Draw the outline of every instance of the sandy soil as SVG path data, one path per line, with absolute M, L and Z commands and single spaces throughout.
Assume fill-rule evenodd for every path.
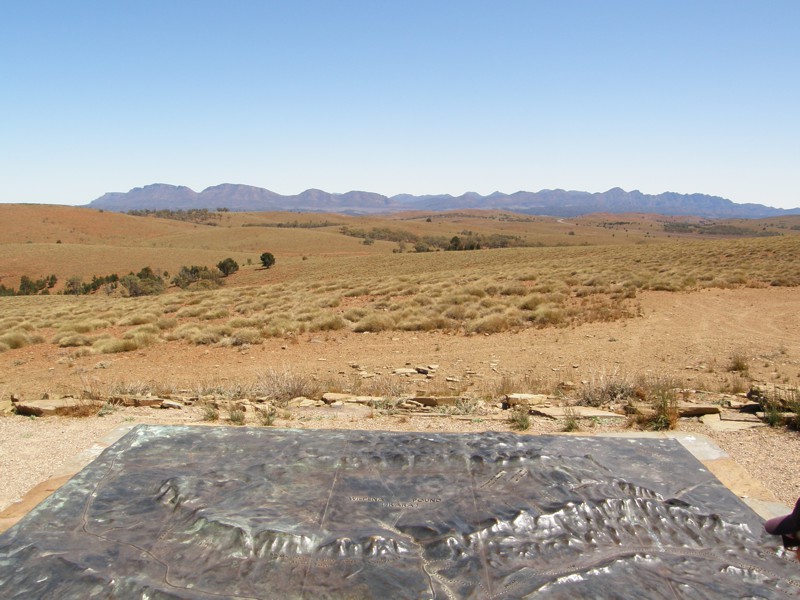
M 796 386 L 800 378 L 800 290 L 788 288 L 713 290 L 691 293 L 642 293 L 640 316 L 620 322 L 590 324 L 568 329 L 530 329 L 516 333 L 466 336 L 435 333 L 408 333 L 356 334 L 344 332 L 303 336 L 296 340 L 274 340 L 248 348 L 210 348 L 171 342 L 129 354 L 71 357 L 69 352 L 51 345 L 32 346 L 0 354 L 0 393 L 4 398 L 13 393 L 28 397 L 106 389 L 117 382 L 169 384 L 178 389 L 194 390 L 201 384 L 227 385 L 255 380 L 267 370 L 284 368 L 347 385 L 355 377 L 354 363 L 367 372 L 389 376 L 396 367 L 439 364 L 435 379 L 417 385 L 443 385 L 446 377 L 457 377 L 475 391 L 495 388 L 502 376 L 529 376 L 546 389 L 565 381 L 590 382 L 615 375 L 632 378 L 643 375 L 676 378 L 686 387 L 716 391 L 756 381 L 764 383 L 787 382 Z M 37 483 L 57 473 L 67 459 L 90 447 L 108 431 L 122 424 L 140 422 L 201 422 L 199 410 L 121 409 L 109 415 L 87 419 L 0 417 L 0 511 Z M 793 503 L 800 493 L 800 433 L 764 429 L 735 433 L 714 433 L 699 422 L 682 422 L 681 427 L 708 435 L 784 503 Z M 455 431 L 509 430 L 505 420 L 478 419 L 379 417 L 357 412 L 277 423 L 282 426 Z M 749 361 L 749 376 L 744 383 L 726 369 L 733 353 L 742 352 Z M 562 427 L 558 422 L 536 419 L 530 433 L 552 433 Z

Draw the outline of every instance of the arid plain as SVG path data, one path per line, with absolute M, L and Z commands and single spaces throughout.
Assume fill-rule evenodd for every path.
M 665 384 L 685 395 L 699 391 L 730 396 L 757 387 L 795 396 L 800 375 L 800 217 L 735 222 L 636 215 L 596 215 L 568 220 L 496 212 L 420 213 L 376 217 L 283 213 L 212 213 L 187 221 L 49 206 L 5 205 L 0 206 L 0 284 L 16 288 L 21 277 L 58 277 L 48 295 L 0 297 L 0 393 L 3 399 L 66 396 L 101 403 L 114 394 L 270 396 L 269 380 L 290 377 L 308 384 L 313 393 L 332 391 L 386 396 L 388 404 L 402 397 L 457 395 L 475 400 L 467 420 L 422 419 L 394 410 L 374 410 L 341 418 L 278 413 L 276 426 L 459 430 L 510 429 L 508 420 L 482 418 L 482 406 L 494 406 L 510 392 L 554 395 L 573 405 L 610 383 L 638 388 Z M 28 472 L 21 484 L 0 494 L 0 508 L 55 471 L 56 457 L 91 446 L 100 431 L 128 421 L 202 422 L 204 415 L 197 404 L 182 411 L 119 408 L 103 417 L 48 417 L 41 426 L 18 414 L 2 417 L 2 473 Z M 677 428 L 708 434 L 786 504 L 800 493 L 800 481 L 793 467 L 800 458 L 798 433 L 782 426 L 729 433 L 712 432 L 696 419 L 680 419 Z M 131 297 L 109 284 L 88 295 L 62 295 L 66 283 L 138 272 L 147 266 L 169 286 L 160 295 Z M 180 289 L 168 283 L 183 265 L 212 267 L 229 256 L 241 267 L 217 289 Z M 560 432 L 564 423 L 533 417 L 531 432 Z M 454 239 L 482 249 L 417 252 Z M 581 430 L 625 430 L 625 421 L 615 425 L 582 423 Z M 258 259 L 263 251 L 274 254 L 275 265 L 265 270 Z M 418 366 L 430 372 L 417 377 L 395 372 Z M 258 425 L 251 410 L 244 422 Z

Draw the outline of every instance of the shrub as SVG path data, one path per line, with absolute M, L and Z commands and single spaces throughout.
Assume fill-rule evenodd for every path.
M 218 263 L 217 267 L 226 277 L 238 271 L 239 267 L 238 263 L 233 259 L 229 257 Z
M 651 404 L 652 409 L 635 415 L 634 422 L 641 427 L 652 430 L 671 430 L 676 428 L 679 416 L 677 395 L 675 391 L 676 382 L 669 379 L 656 379 L 642 383 L 646 400 Z
M 213 289 L 222 286 L 221 273 L 217 270 L 212 270 L 207 267 L 194 265 L 189 267 L 182 266 L 177 274 L 171 282 L 182 289 L 187 289 L 191 287 L 194 289 Z
M 165 288 L 165 284 L 163 278 L 155 273 L 148 265 L 142 269 L 137 274 L 131 273 L 119 279 L 119 284 L 127 291 L 128 295 L 134 297 L 159 294 L 163 292 Z M 93 283 L 97 282 L 97 287 L 92 286 L 95 290 L 102 283 L 100 279 L 94 278 Z
M 731 372 L 747 373 L 749 366 L 746 354 L 742 351 L 737 351 L 731 354 L 729 366 L 726 368 Z
M 593 407 L 599 407 L 606 404 L 629 401 L 637 397 L 641 397 L 643 394 L 627 381 L 615 378 L 608 379 L 604 376 L 601 376 L 600 381 L 585 385 L 581 391 L 578 405 Z
M 55 286 L 57 279 L 55 275 L 52 275 L 35 280 L 23 275 L 20 280 L 20 283 L 17 295 L 35 295 L 42 291 L 49 292 L 45 291 Z
M 271 267 L 275 264 L 275 258 L 273 254 L 269 252 L 265 252 L 261 254 L 260 259 L 261 263 L 265 269 L 269 269 Z

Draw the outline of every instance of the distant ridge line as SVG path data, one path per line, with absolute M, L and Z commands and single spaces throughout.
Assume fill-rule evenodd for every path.
M 534 192 L 520 191 L 509 194 L 497 192 L 484 196 L 470 191 L 461 195 L 419 195 L 401 194 L 389 197 L 372 192 L 356 191 L 336 194 L 317 189 L 309 189 L 297 195 L 282 195 L 263 188 L 241 184 L 220 184 L 197 192 L 185 186 L 156 183 L 123 192 L 109 192 L 84 206 L 90 208 L 121 212 L 133 210 L 177 210 L 225 208 L 232 211 L 252 212 L 265 211 L 330 212 L 348 214 L 372 214 L 419 210 L 440 211 L 466 209 L 502 210 L 547 216 L 572 217 L 598 212 L 615 214 L 636 212 L 641 213 L 712 218 L 761 218 L 800 214 L 800 208 L 782 209 L 759 204 L 738 204 L 719 196 L 665 192 L 657 195 L 645 194 L 635 190 L 629 192 L 617 187 L 604 192 L 570 191 L 559 189 Z

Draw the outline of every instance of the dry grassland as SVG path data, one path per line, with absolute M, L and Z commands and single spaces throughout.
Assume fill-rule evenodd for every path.
M 71 360 L 90 355 L 115 355 L 168 344 L 177 354 L 188 348 L 255 348 L 271 340 L 295 341 L 305 335 L 392 332 L 430 332 L 445 335 L 468 336 L 572 328 L 586 324 L 614 322 L 641 315 L 641 292 L 690 292 L 706 289 L 764 288 L 800 285 L 800 238 L 795 220 L 752 222 L 754 234 L 767 228 L 780 229 L 784 236 L 724 238 L 690 234 L 674 237 L 664 231 L 662 220 L 649 216 L 597 216 L 571 221 L 476 211 L 450 214 L 414 214 L 359 218 L 343 216 L 280 213 L 222 214 L 217 227 L 61 207 L 0 207 L 10 221 L 0 244 L 0 276 L 9 284 L 9 273 L 57 274 L 61 282 L 73 275 L 123 274 L 147 266 L 174 273 L 181 264 L 213 265 L 228 255 L 243 265 L 220 290 L 187 292 L 171 288 L 161 296 L 130 298 L 104 295 L 11 297 L 0 299 L 0 352 L 9 357 L 27 347 L 52 347 Z M 527 239 L 567 239 L 572 245 L 451 252 L 397 252 L 398 244 L 379 240 L 370 245 L 340 232 L 340 227 L 407 229 L 416 235 L 429 228 L 444 236 L 464 233 L 517 235 Z M 88 239 L 81 243 L 47 243 L 59 228 Z M 273 251 L 278 263 L 268 271 L 257 265 L 260 251 Z M 32 223 L 29 232 L 15 224 L 26 220 Z M 589 246 L 586 240 L 596 238 L 602 242 Z M 24 233 L 32 243 L 18 243 Z
M 475 251 L 331 256 L 332 244 L 325 244 L 319 253 L 304 260 L 296 256 L 278 254 L 278 265 L 269 270 L 245 266 L 221 291 L 179 292 L 144 298 L 38 296 L 3 299 L 3 312 L 0 321 L 0 350 L 10 350 L 34 343 L 50 343 L 96 353 L 126 352 L 164 341 L 210 346 L 256 344 L 269 337 L 288 337 L 307 332 L 350 330 L 357 332 L 398 331 L 441 331 L 468 334 L 488 334 L 527 328 L 561 327 L 635 316 L 638 312 L 636 297 L 641 290 L 688 291 L 709 288 L 800 286 L 800 237 L 786 237 L 594 247 L 524 248 Z M 171 250 L 173 260 L 196 263 L 212 251 Z M 334 236 L 308 230 L 279 230 L 278 235 L 297 235 Z M 98 264 L 113 264 L 113 257 L 99 258 L 108 248 L 99 246 Z M 141 256 L 128 249 L 119 259 Z M 57 248 L 60 253 L 70 255 L 71 246 Z M 22 251 L 19 261 L 34 260 Z

